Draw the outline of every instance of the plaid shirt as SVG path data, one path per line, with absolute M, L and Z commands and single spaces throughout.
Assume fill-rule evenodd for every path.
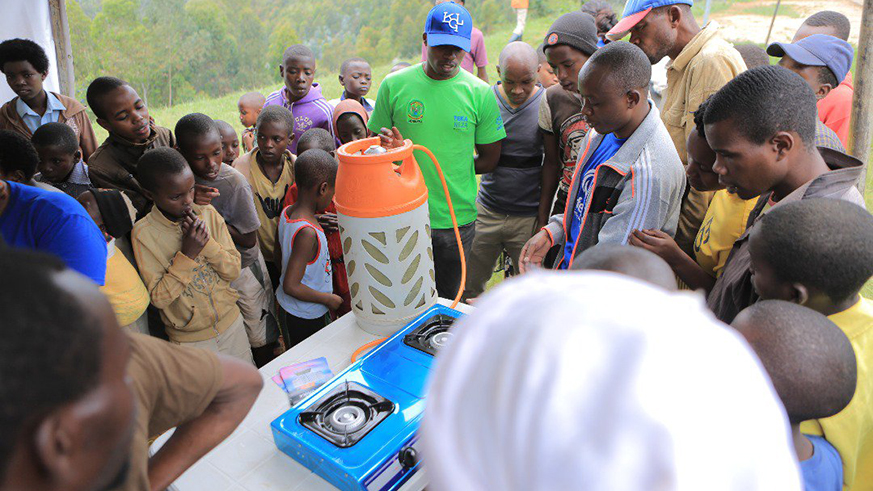
M 816 120 L 816 129 L 814 141 L 814 145 L 817 147 L 823 147 L 838 151 L 845 154 L 845 149 L 841 141 L 836 133 L 819 120 Z
M 93 188 L 89 175 L 87 163 L 86 165 L 81 159 L 74 167 L 67 179 L 63 182 L 55 183 L 50 182 L 40 174 L 35 175 L 35 181 L 49 184 L 76 199 L 80 194 Z

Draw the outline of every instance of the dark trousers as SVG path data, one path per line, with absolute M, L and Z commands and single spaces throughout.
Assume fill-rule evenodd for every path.
M 286 339 L 286 344 L 289 349 L 300 343 L 326 326 L 330 321 L 329 312 L 323 316 L 313 319 L 304 319 L 290 314 L 280 307 L 278 310 L 279 315 L 282 319 L 281 323 L 287 329 L 288 335 Z
M 435 279 L 438 296 L 449 299 L 454 299 L 460 286 L 461 274 L 461 264 L 454 229 L 432 229 L 431 233 L 434 264 Z M 466 259 L 470 257 L 471 248 L 475 234 L 475 222 L 458 227 Z

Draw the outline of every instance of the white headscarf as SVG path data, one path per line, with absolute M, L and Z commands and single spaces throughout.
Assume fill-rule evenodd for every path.
M 668 292 L 621 275 L 603 272 L 558 273 L 542 272 L 511 280 L 477 302 L 477 310 L 456 325 L 454 338 L 437 358 L 422 429 L 423 459 L 434 491 L 494 490 L 509 491 L 606 490 L 610 491 L 677 490 L 712 491 L 801 490 L 800 477 L 785 413 L 760 363 L 740 336 L 710 315 L 697 295 Z

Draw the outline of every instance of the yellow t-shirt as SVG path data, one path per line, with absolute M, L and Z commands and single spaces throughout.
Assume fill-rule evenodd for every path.
M 715 194 L 708 208 L 701 226 L 693 244 L 696 262 L 702 269 L 713 277 L 717 278 L 722 270 L 734 243 L 745 231 L 748 218 L 755 206 L 757 199 L 744 200 L 735 194 L 731 194 L 726 190 L 719 190 Z
M 290 187 L 294 182 L 293 163 L 294 159 L 291 153 L 286 151 L 283 169 L 278 180 L 274 183 L 263 173 L 255 158 L 257 154 L 257 147 L 251 154 L 250 170 L 247 176 L 252 189 L 255 206 L 261 225 L 257 232 L 258 240 L 266 263 L 275 262 L 275 256 L 279 218 L 281 214 L 284 197 Z
M 105 294 L 113 308 L 120 326 L 126 326 L 136 321 L 146 310 L 150 302 L 149 294 L 138 273 L 121 251 L 115 249 L 113 245 L 109 245 L 112 251 L 107 261 L 105 285 L 99 288 Z
M 844 490 L 866 490 L 873 489 L 873 405 L 873 349 L 873 301 L 862 297 L 859 302 L 845 311 L 829 316 L 829 319 L 842 329 L 849 339 L 854 349 L 857 362 L 857 384 L 855 393 L 848 406 L 839 413 L 828 418 L 803 422 L 800 429 L 805 433 L 824 436 L 838 451 L 843 461 Z

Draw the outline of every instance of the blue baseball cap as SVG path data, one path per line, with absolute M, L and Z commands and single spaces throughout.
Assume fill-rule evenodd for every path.
M 652 10 L 659 7 L 677 4 L 682 4 L 693 5 L 693 0 L 628 0 L 622 14 L 622 18 L 605 36 L 611 40 L 618 40 L 622 38 L 639 22 Z
M 467 10 L 462 6 L 453 2 L 447 2 L 434 6 L 428 14 L 425 26 L 425 31 L 428 46 L 436 46 L 449 45 L 458 47 L 467 52 L 471 50 L 471 36 L 473 25 L 472 18 Z
M 815 34 L 793 43 L 784 43 L 778 42 L 770 44 L 766 51 L 770 56 L 779 57 L 788 56 L 799 64 L 810 66 L 823 66 L 829 68 L 839 83 L 844 80 L 851 67 L 853 59 L 853 48 L 848 42 L 832 36 L 821 34 Z

